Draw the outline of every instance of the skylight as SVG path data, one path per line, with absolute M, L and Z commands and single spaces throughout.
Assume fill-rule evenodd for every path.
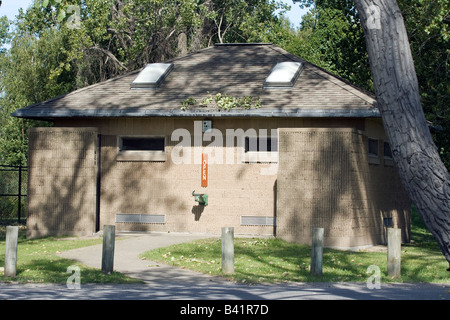
M 264 82 L 264 88 L 290 88 L 294 85 L 302 70 L 303 66 L 302 62 L 295 62 L 292 61 L 288 62 L 281 62 L 276 64 L 271 71 L 271 72 Z
M 148 65 L 142 70 L 131 84 L 131 89 L 142 88 L 158 88 L 169 74 L 172 70 L 174 66 L 173 63 L 153 63 Z

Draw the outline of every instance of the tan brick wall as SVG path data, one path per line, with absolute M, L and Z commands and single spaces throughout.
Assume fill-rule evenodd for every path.
M 29 132 L 29 166 L 28 199 L 27 236 L 32 237 L 63 234 L 93 234 L 95 225 L 95 182 L 96 146 L 97 128 L 31 128 Z
M 102 177 L 101 224 L 115 224 L 116 213 L 141 214 L 165 214 L 165 224 L 116 223 L 118 230 L 146 231 L 199 232 L 219 234 L 223 226 L 234 226 L 236 234 L 273 234 L 273 226 L 240 226 L 241 216 L 274 216 L 274 187 L 277 175 L 265 176 L 260 174 L 261 169 L 269 164 L 233 162 L 235 164 L 226 164 L 226 149 L 223 150 L 223 164 L 208 163 L 208 187 L 201 188 L 201 164 L 194 163 L 194 154 L 211 143 L 203 140 L 202 147 L 191 146 L 192 164 L 174 164 L 170 158 L 173 148 L 178 142 L 170 139 L 173 130 L 177 128 L 188 129 L 191 134 L 193 144 L 198 137 L 194 137 L 194 119 L 180 119 L 175 121 L 171 119 L 152 119 L 145 122 L 139 120 L 120 122 L 115 125 L 106 125 L 103 130 L 106 134 L 102 136 Z M 166 162 L 132 162 L 116 161 L 117 151 L 117 136 L 130 134 L 149 135 L 166 135 L 166 152 L 168 156 Z M 258 122 L 247 123 L 241 119 L 236 121 L 213 121 L 213 127 L 220 130 L 224 135 L 224 145 L 226 141 L 225 134 L 227 128 L 241 128 L 245 130 Z M 209 198 L 209 205 L 204 207 L 195 202 L 192 194 L 194 190 L 198 193 L 206 193 Z M 238 150 L 233 148 L 236 160 Z
M 275 234 L 274 226 L 241 226 L 241 216 L 277 217 L 276 235 L 289 240 L 306 243 L 310 242 L 310 229 L 314 226 L 324 226 L 328 245 L 349 247 L 384 242 L 383 216 L 392 216 L 396 225 L 404 229 L 404 237 L 408 238 L 409 211 L 408 202 L 398 185 L 394 167 L 368 165 L 367 153 L 367 135 L 379 135 L 379 139 L 385 139 L 380 122 L 361 119 L 213 119 L 213 128 L 218 129 L 225 135 L 227 129 L 279 129 L 280 168 L 277 175 L 262 175 L 260 170 L 273 165 L 264 163 L 209 164 L 208 188 L 200 188 L 201 167 L 200 163 L 174 164 L 170 156 L 177 141 L 171 141 L 171 133 L 178 128 L 188 129 L 194 142 L 194 121 L 203 119 L 172 118 L 80 120 L 59 120 L 55 124 L 58 128 L 35 129 L 30 132 L 30 205 L 29 228 L 34 234 L 57 233 L 89 233 L 95 228 L 95 152 L 97 131 L 102 135 L 101 162 L 102 169 L 101 186 L 100 229 L 106 224 L 115 224 L 119 231 L 203 232 L 219 234 L 223 226 L 234 226 L 236 234 Z M 143 161 L 117 161 L 118 139 L 120 135 L 162 135 L 166 137 L 167 160 L 163 162 Z M 165 223 L 116 223 L 116 214 L 136 214 L 165 215 Z M 205 207 L 199 206 L 192 195 L 192 190 L 209 195 L 209 204 Z M 192 155 L 201 147 L 191 146 Z M 201 149 L 211 143 L 203 141 Z M 228 148 L 223 149 L 224 160 Z
M 324 241 L 326 246 L 335 247 L 356 247 L 384 243 L 384 232 L 383 217 L 393 217 L 395 225 L 403 229 L 404 241 L 408 241 L 409 202 L 399 183 L 394 167 L 386 167 L 382 164 L 377 166 L 369 165 L 367 153 L 367 137 L 360 131 L 355 129 L 317 128 L 304 128 L 300 129 L 279 129 L 279 144 L 280 160 L 277 185 L 277 236 L 287 240 L 302 243 L 310 243 L 312 227 L 324 227 Z

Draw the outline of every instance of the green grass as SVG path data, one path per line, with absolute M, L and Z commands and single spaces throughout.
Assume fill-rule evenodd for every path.
M 67 268 L 72 265 L 80 267 L 80 276 L 81 284 L 86 283 L 135 283 L 141 281 L 127 277 L 120 273 L 114 272 L 109 275 L 105 275 L 99 269 L 91 268 L 69 259 L 62 258 L 58 253 L 68 250 L 102 243 L 102 238 L 82 239 L 84 238 L 72 238 L 50 237 L 26 240 L 24 227 L 20 227 L 18 245 L 17 267 L 16 270 L 17 278 L 4 277 L 3 271 L 0 271 L 0 281 L 5 282 L 32 283 L 58 283 L 65 284 L 72 273 L 67 273 Z M 5 251 L 5 227 L 0 227 L 0 266 L 4 267 Z
M 323 275 L 319 277 L 310 275 L 310 258 L 311 250 L 309 246 L 289 243 L 280 239 L 242 238 L 235 238 L 235 271 L 233 275 L 223 274 L 221 270 L 221 239 L 215 239 L 199 240 L 194 242 L 175 245 L 147 252 L 141 257 L 151 260 L 212 275 L 227 277 L 234 281 L 247 283 L 304 282 L 365 282 L 373 273 L 367 273 L 368 267 L 374 265 L 380 268 L 382 282 L 412 282 L 445 283 L 450 282 L 450 274 L 447 270 L 448 264 L 438 247 L 436 242 L 423 225 L 416 215 L 413 222 L 415 226 L 412 233 L 413 241 L 402 246 L 402 260 L 401 279 L 392 279 L 387 274 L 387 256 L 386 251 L 376 252 L 369 250 L 358 252 L 324 249 L 323 258 Z
M 417 214 L 412 215 L 412 243 L 402 245 L 402 275 L 400 279 L 390 279 L 386 273 L 386 252 L 373 252 L 369 250 L 357 252 L 324 249 L 323 262 L 323 277 L 311 277 L 309 269 L 311 248 L 307 246 L 290 243 L 279 239 L 247 238 L 235 238 L 235 274 L 226 276 L 221 270 L 221 246 L 220 239 L 209 239 L 186 243 L 150 251 L 142 255 L 147 259 L 209 274 L 226 277 L 232 280 L 245 283 L 306 282 L 318 281 L 323 282 L 343 282 L 348 281 L 365 282 L 371 274 L 367 273 L 368 266 L 376 265 L 381 269 L 381 282 L 413 282 L 446 283 L 450 282 L 450 273 L 446 271 L 448 264 L 440 251 L 436 242 L 424 226 Z M 36 239 L 25 239 L 25 227 L 21 226 L 19 232 L 17 278 L 6 278 L 0 270 L 0 281 L 12 281 L 22 283 L 65 283 L 71 274 L 66 273 L 68 267 L 72 265 L 80 266 L 81 283 L 136 283 L 141 281 L 124 276 L 117 272 L 107 276 L 98 269 L 86 267 L 72 260 L 62 258 L 58 253 L 68 250 L 102 243 L 102 238 L 69 238 L 51 237 Z M 0 266 L 4 266 L 5 240 L 5 227 L 0 227 Z

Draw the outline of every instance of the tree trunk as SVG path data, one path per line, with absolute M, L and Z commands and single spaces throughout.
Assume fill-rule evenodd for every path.
M 450 263 L 450 176 L 440 157 L 429 130 L 421 104 L 418 83 L 403 18 L 395 0 L 354 0 L 364 31 L 378 106 L 381 113 L 387 135 L 391 146 L 393 157 L 397 165 L 401 179 L 411 199 L 428 228 L 436 239 L 446 259 Z

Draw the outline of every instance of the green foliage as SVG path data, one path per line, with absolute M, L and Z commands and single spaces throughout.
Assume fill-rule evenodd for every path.
M 256 110 L 261 107 L 260 98 L 258 97 L 246 96 L 240 98 L 221 93 L 217 93 L 217 94 L 213 96 L 210 94 L 206 97 L 202 99 L 199 104 L 195 99 L 191 97 L 184 100 L 181 104 L 181 110 L 186 110 L 194 106 L 201 106 L 205 107 L 211 104 L 213 104 L 219 111 L 224 110 L 228 111 L 232 109 L 251 109 L 253 106 Z
M 51 98 L 140 68 L 147 63 L 170 59 L 184 53 L 198 50 L 217 42 L 271 42 L 363 88 L 373 89 L 363 33 L 352 0 L 300 0 L 293 4 L 311 8 L 310 12 L 303 17 L 301 27 L 297 30 L 292 28 L 288 19 L 275 13 L 281 14 L 289 7 L 279 1 L 271 0 L 223 0 L 217 1 L 195 0 L 153 0 L 131 1 L 109 0 L 36 0 L 33 6 L 19 13 L 15 21 L 11 22 L 5 17 L 0 18 L 0 34 L 2 47 L 9 42 L 11 50 L 0 49 L 1 92 L 0 105 L 0 162 L 11 164 L 26 164 L 26 130 L 33 122 L 10 118 L 9 114 L 19 108 Z M 418 76 L 423 106 L 428 119 L 445 130 L 434 135 L 445 164 L 450 165 L 449 85 L 448 77 L 449 63 L 449 2 L 444 0 L 398 0 L 409 34 Z M 231 97 L 224 96 L 216 103 L 220 109 L 229 109 L 246 102 L 235 103 Z M 191 104 L 187 103 L 181 108 L 188 108 Z
M 322 4 L 312 8 L 302 19 L 301 26 L 297 36 L 300 38 L 300 43 L 297 48 L 293 48 L 291 52 L 302 57 L 308 61 L 317 65 L 359 86 L 368 90 L 373 90 L 367 52 L 365 46 L 364 34 L 355 11 L 348 8 L 348 1 L 339 1 L 341 6 L 327 4 L 329 5 Z
M 437 145 L 441 153 L 441 157 L 446 167 L 450 168 L 450 112 L 448 107 L 450 95 L 449 67 L 450 45 L 449 21 L 450 3 L 445 0 L 397 0 L 404 19 L 409 38 L 419 83 L 423 109 L 427 117 L 435 126 L 444 129 L 433 133 Z M 298 35 L 301 40 L 297 48 L 293 48 L 291 52 L 352 82 L 360 87 L 373 91 L 373 87 L 365 44 L 364 35 L 360 25 L 359 18 L 353 4 L 353 0 L 300 0 L 295 2 L 301 6 L 311 8 L 309 13 L 304 17 Z
M 4 55 L 0 57 L 0 64 L 2 72 L 1 85 L 3 95 L 0 99 L 0 164 L 26 165 L 28 140 L 27 133 L 27 128 L 37 123 L 27 120 L 14 118 L 9 115 L 17 109 L 46 100 L 71 90 L 73 86 L 69 79 L 73 79 L 70 64 L 67 60 L 67 53 L 63 45 L 66 40 L 61 32 L 55 29 L 49 29 L 42 33 L 39 40 L 29 33 L 23 33 L 13 38 L 11 49 Z
M 283 10 L 286 6 L 273 0 L 254 0 L 250 1 L 236 0 L 207 1 L 201 0 L 153 0 L 131 1 L 109 0 L 35 0 L 34 4 L 25 11 L 21 10 L 13 23 L 14 29 L 9 29 L 11 22 L 4 17 L 0 18 L 0 34 L 3 44 L 9 43 L 12 49 L 0 51 L 1 90 L 0 107 L 0 163 L 25 165 L 27 156 L 27 129 L 37 123 L 32 121 L 13 118 L 9 115 L 16 110 L 122 74 L 131 70 L 139 69 L 147 63 L 170 59 L 182 53 L 197 50 L 221 41 L 233 42 L 264 41 L 275 38 L 275 33 L 283 33 L 282 21 L 274 12 L 279 9 Z M 232 101 L 229 96 L 216 100 L 221 109 L 235 108 L 238 104 L 248 108 L 249 100 Z M 258 106 L 258 102 L 253 100 L 253 105 Z
M 438 131 L 434 133 L 435 141 L 441 153 L 441 157 L 448 168 L 450 168 L 450 111 L 448 107 L 450 103 L 450 30 L 449 26 L 450 22 L 450 2 L 443 0 L 420 0 L 410 1 L 402 0 L 398 2 L 405 21 L 415 65 L 423 107 L 427 118 L 434 125 L 443 128 L 443 131 Z

